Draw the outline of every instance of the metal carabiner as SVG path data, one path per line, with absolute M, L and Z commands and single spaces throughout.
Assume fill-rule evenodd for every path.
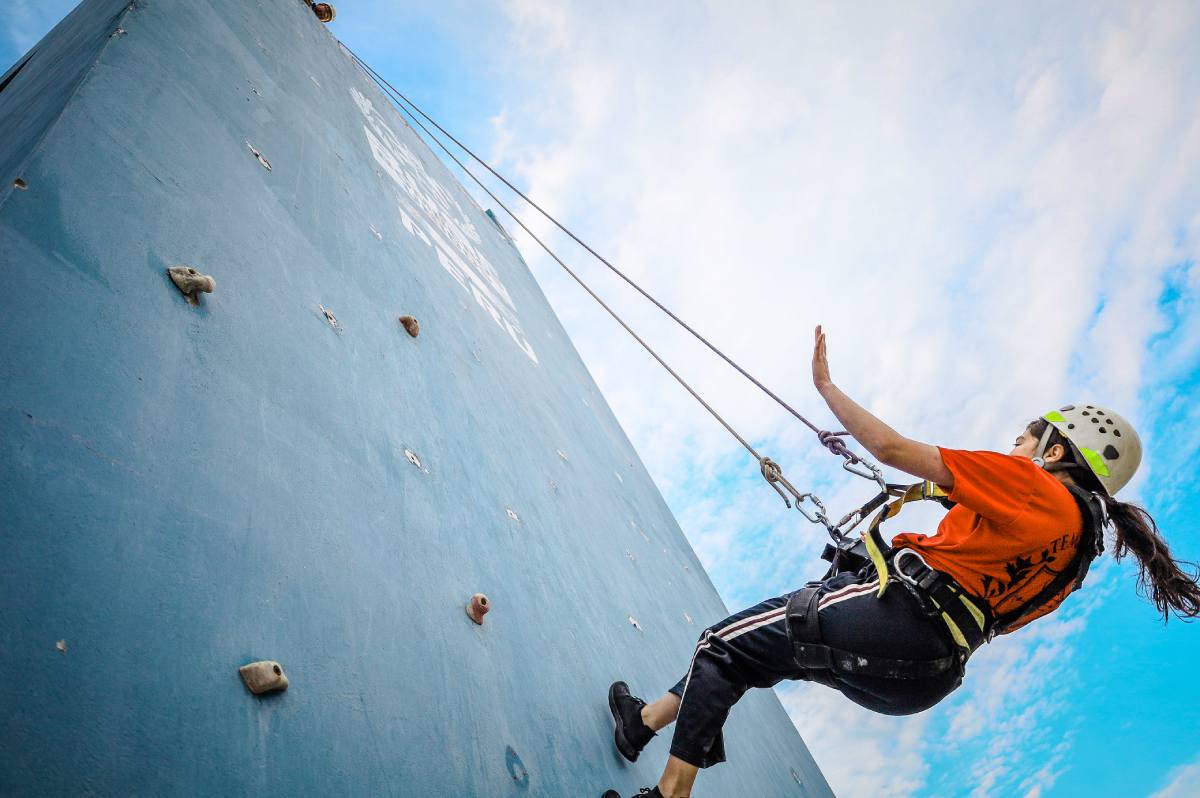
M 812 523 L 819 523 L 825 526 L 829 529 L 832 529 L 826 513 L 826 508 L 822 501 L 814 493 L 803 493 L 796 496 L 796 509 L 800 511 L 802 515 Z M 816 508 L 815 512 L 811 513 L 805 509 L 803 503 L 806 500 L 810 501 Z
M 809 522 L 823 525 L 835 541 L 840 541 L 841 537 L 834 526 L 829 521 L 826 507 L 819 497 L 810 492 L 801 493 L 783 476 L 780 466 L 769 458 L 763 457 L 760 461 L 760 470 L 764 478 L 785 502 L 790 510 L 794 506 Z M 804 507 L 805 500 L 811 503 L 815 508 L 812 512 Z
M 872 513 L 887 502 L 891 498 L 897 496 L 904 486 L 891 484 L 884 482 L 880 493 L 861 506 L 848 513 L 832 526 L 835 533 L 836 538 L 843 539 Z
M 846 445 L 843 437 L 850 436 L 847 431 L 821 431 L 817 433 L 819 442 L 832 453 L 843 458 L 843 469 L 857 476 L 874 481 L 880 486 L 881 490 L 886 490 L 886 484 L 881 469 L 875 464 L 851 451 Z M 856 467 L 861 464 L 862 468 Z
M 873 481 L 880 486 L 881 490 L 887 491 L 887 484 L 880 467 L 864 459 L 859 458 L 859 462 L 862 463 L 866 470 L 858 468 L 855 464 L 848 460 L 843 463 L 843 469 L 853 474 Z

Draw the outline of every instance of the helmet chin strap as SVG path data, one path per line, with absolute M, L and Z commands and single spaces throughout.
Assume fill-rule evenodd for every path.
M 1046 463 L 1044 457 L 1050 438 L 1054 431 L 1054 426 L 1047 421 L 1047 426 L 1040 439 L 1032 461 L 1040 467 L 1046 468 Z
M 1054 430 L 1053 426 L 1048 424 L 1040 439 L 1032 461 L 1049 473 L 1068 471 L 1083 468 L 1077 463 L 1064 463 L 1060 462 L 1046 463 L 1044 455 L 1049 444 L 1049 440 Z M 1110 525 L 1111 520 L 1108 514 L 1107 499 L 1109 498 L 1106 494 L 1093 492 L 1094 496 L 1098 499 L 1101 508 L 1103 525 L 1106 529 Z M 1074 445 L 1068 441 L 1068 445 L 1075 453 L 1075 458 L 1079 457 Z

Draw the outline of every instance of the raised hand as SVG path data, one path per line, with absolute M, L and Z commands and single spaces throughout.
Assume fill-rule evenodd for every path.
M 820 325 L 815 328 L 815 342 L 812 363 L 813 383 L 819 391 L 833 384 L 832 383 L 827 356 L 826 337 Z

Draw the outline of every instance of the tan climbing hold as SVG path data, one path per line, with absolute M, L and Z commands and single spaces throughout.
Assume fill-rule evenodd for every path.
M 420 326 L 418 321 L 412 316 L 405 315 L 399 317 L 398 320 L 411 337 L 418 337 L 420 330 Z
M 286 690 L 289 684 L 288 679 L 280 664 L 274 661 L 260 661 L 245 665 L 239 668 L 239 673 L 250 692 L 257 695 L 275 691 Z
M 313 3 L 312 8 L 319 21 L 326 23 L 332 22 L 336 17 L 336 10 L 330 3 Z
M 56 641 L 56 648 L 59 652 L 66 653 L 68 648 L 66 641 L 65 639 Z
M 490 601 L 485 595 L 477 593 L 472 596 L 469 602 L 466 606 L 466 613 L 476 625 L 482 625 L 484 616 L 490 611 Z
M 14 188 L 21 190 L 27 190 L 28 186 L 27 182 L 23 178 L 18 178 L 14 180 Z
M 184 266 L 174 266 L 167 269 L 167 273 L 176 286 L 184 295 L 189 303 L 195 306 L 199 304 L 199 293 L 212 293 L 215 288 L 215 280 L 210 276 L 202 274 L 192 267 Z

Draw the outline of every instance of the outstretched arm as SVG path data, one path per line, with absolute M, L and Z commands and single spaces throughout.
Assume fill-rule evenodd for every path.
M 945 465 L 936 446 L 905 438 L 859 405 L 833 384 L 830 375 L 826 349 L 826 337 L 819 325 L 815 332 L 815 345 L 812 364 L 814 385 L 838 420 L 856 441 L 881 463 L 917 477 L 934 482 L 948 490 L 953 487 L 953 475 Z

